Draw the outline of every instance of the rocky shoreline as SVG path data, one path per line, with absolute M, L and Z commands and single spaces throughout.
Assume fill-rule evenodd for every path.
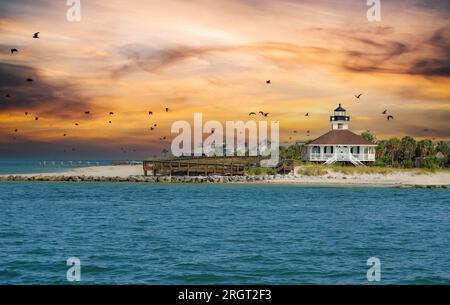
M 398 183 L 394 184 L 390 183 L 379 183 L 375 184 L 369 183 L 361 183 L 357 184 L 348 182 L 345 177 L 341 180 L 332 182 L 328 179 L 324 179 L 320 181 L 311 182 L 301 178 L 308 178 L 306 177 L 287 175 L 246 176 L 146 176 L 138 175 L 134 176 L 124 177 L 117 176 L 113 177 L 109 176 L 88 176 L 84 175 L 76 176 L 52 175 L 11 175 L 7 176 L 0 176 L 0 182 L 61 182 L 84 183 L 102 182 L 113 183 L 168 183 L 191 184 L 225 184 L 234 183 L 236 184 L 253 183 L 293 184 L 339 186 L 375 186 L 399 188 L 440 188 L 445 189 L 450 188 L 448 185 L 441 184 L 425 185 L 408 184 Z
M 21 182 L 28 181 L 55 182 L 126 182 L 149 183 L 236 183 L 272 181 L 287 178 L 287 176 L 278 175 L 274 176 L 146 176 L 136 176 L 122 177 L 118 176 L 114 177 L 100 176 L 53 176 L 37 175 L 33 176 L 15 175 L 10 175 L 8 176 L 0 176 L 0 181 L 17 181 Z

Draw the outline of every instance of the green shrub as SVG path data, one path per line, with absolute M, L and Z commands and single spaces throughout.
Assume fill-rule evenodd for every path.
M 250 168 L 247 172 L 248 175 L 271 175 L 275 174 L 274 169 L 270 168 L 256 167 L 252 168 Z
M 310 176 L 322 176 L 328 174 L 328 171 L 322 167 L 320 166 L 314 165 L 316 166 L 307 166 L 301 167 L 297 170 L 297 174 L 301 175 Z

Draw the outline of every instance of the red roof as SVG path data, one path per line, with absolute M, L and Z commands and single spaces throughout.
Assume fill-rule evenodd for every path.
M 348 130 L 332 130 L 327 133 L 321 136 L 307 145 L 365 145 L 377 145 L 372 142 L 367 140 L 360 136 Z

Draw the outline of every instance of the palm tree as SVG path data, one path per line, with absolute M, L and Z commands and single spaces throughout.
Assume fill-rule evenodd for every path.
M 431 140 L 422 140 L 417 143 L 416 154 L 417 157 L 421 157 L 423 158 L 428 157 L 434 155 L 434 149 L 433 144 Z
M 402 160 L 403 164 L 403 165 L 407 165 L 412 166 L 413 160 L 415 156 L 416 149 L 417 143 L 412 137 L 406 136 L 401 140 L 401 143 L 400 152 L 403 156 Z
M 392 138 L 388 140 L 386 144 L 386 148 L 388 152 L 388 156 L 390 161 L 390 164 L 393 165 L 397 162 L 394 161 L 398 161 L 398 153 L 400 149 L 401 145 L 401 141 L 397 138 Z

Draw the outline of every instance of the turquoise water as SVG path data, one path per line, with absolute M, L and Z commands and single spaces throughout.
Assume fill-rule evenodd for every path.
M 29 183 L 0 183 L 0 283 L 32 284 L 37 283 L 66 283 L 66 259 L 73 256 L 80 258 L 82 283 L 89 284 L 301 284 L 309 283 L 326 284 L 366 284 L 367 258 L 375 256 L 381 260 L 382 284 L 450 283 L 450 191 L 441 189 L 333 188 L 263 185 L 201 185 Z

